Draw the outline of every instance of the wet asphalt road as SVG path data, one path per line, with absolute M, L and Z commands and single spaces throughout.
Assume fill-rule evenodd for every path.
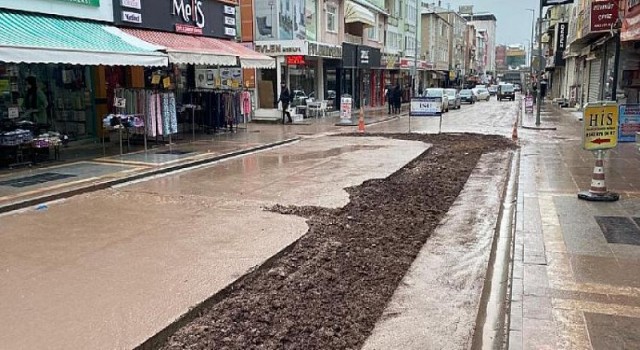
M 47 211 L 28 210 L 0 216 L 0 257 L 0 329 L 0 344 L 9 349 L 67 349 L 80 348 L 103 349 L 127 349 L 139 344 L 195 305 L 294 241 L 307 231 L 304 219 L 263 212 L 262 207 L 273 204 L 317 205 L 332 207 L 344 205 L 348 199 L 344 187 L 358 184 L 367 179 L 387 177 L 429 147 L 423 143 L 376 138 L 344 138 L 318 137 L 272 150 L 225 161 L 203 168 L 172 174 L 109 190 L 90 193 L 50 205 Z M 516 102 L 498 102 L 494 99 L 447 112 L 442 119 L 442 132 L 474 132 L 510 136 L 516 113 Z M 438 131 L 438 118 L 403 118 L 367 127 L 367 132 L 408 132 L 410 123 L 412 132 L 433 133 Z

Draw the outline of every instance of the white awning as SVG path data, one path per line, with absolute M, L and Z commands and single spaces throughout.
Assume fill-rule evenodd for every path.
M 376 25 L 376 17 L 372 11 L 361 5 L 349 0 L 347 0 L 345 4 L 345 23 L 361 23 L 372 27 Z

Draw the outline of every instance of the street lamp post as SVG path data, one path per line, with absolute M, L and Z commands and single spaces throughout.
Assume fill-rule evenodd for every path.
M 535 18 L 535 9 L 529 9 L 529 8 L 525 10 L 532 12 L 532 22 L 531 33 L 529 61 L 530 65 L 530 73 L 533 73 L 533 48 L 534 38 Z

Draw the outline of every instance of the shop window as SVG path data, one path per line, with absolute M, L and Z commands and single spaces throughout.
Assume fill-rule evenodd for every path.
M 338 31 L 337 24 L 337 6 L 334 4 L 327 4 L 326 6 L 327 18 L 327 31 L 332 32 L 336 32 Z

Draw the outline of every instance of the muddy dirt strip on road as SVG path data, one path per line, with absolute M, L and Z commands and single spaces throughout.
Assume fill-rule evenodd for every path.
M 163 349 L 358 349 L 363 345 L 403 277 L 427 240 L 453 203 L 484 153 L 511 149 L 515 145 L 504 137 L 468 134 L 412 135 L 383 135 L 408 140 L 418 140 L 434 145 L 415 160 L 387 178 L 366 181 L 362 185 L 349 188 L 350 202 L 342 208 L 298 207 L 276 206 L 268 209 L 284 214 L 302 216 L 308 219 L 309 230 L 290 250 L 267 268 L 258 269 L 244 278 L 228 296 L 199 315 L 168 338 Z

